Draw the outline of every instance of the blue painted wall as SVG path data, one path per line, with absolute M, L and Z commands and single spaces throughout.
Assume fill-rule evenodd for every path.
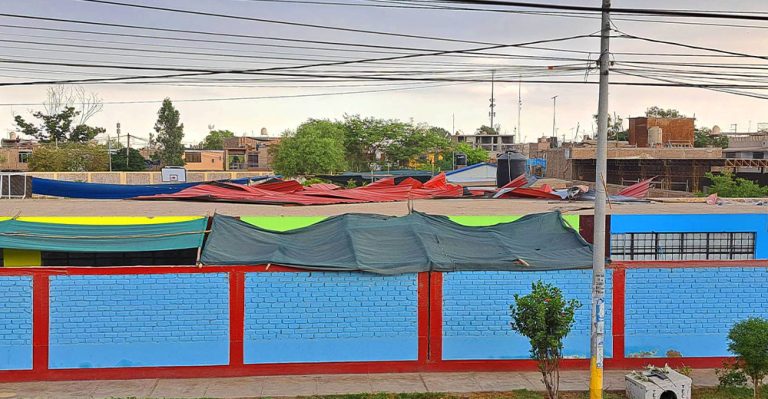
M 734 323 L 751 316 L 768 317 L 768 268 L 687 268 L 683 269 L 628 269 L 626 273 L 626 300 L 625 311 L 626 357 L 665 357 L 668 350 L 675 350 L 687 357 L 707 357 L 732 356 L 727 349 L 727 333 Z
M 228 275 L 224 273 L 193 274 L 97 275 L 85 276 L 52 276 L 50 282 L 50 368 L 81 368 L 157 366 L 216 365 L 228 364 L 229 352 L 229 310 Z
M 652 232 L 756 232 L 755 250 L 755 259 L 768 259 L 768 214 L 678 214 L 670 215 L 611 215 L 611 233 Z
M 514 294 L 524 295 L 530 293 L 532 283 L 539 280 L 552 284 L 561 289 L 567 299 L 578 299 L 583 305 L 577 310 L 575 325 L 565 341 L 564 356 L 584 358 L 589 357 L 591 289 L 592 275 L 591 270 L 570 270 L 545 272 L 459 272 L 443 274 L 443 359 L 450 360 L 492 359 L 530 359 L 528 339 L 513 332 L 510 327 L 509 307 L 514 301 Z M 612 271 L 608 270 L 606 282 L 606 329 L 605 356 L 610 358 L 612 351 L 611 326 Z
M 244 361 L 249 364 L 260 363 L 321 362 L 407 360 L 417 360 L 417 274 L 382 276 L 363 273 L 331 272 L 271 273 L 247 273 L 245 287 L 245 308 Z
M 2 292 L 2 299 L 0 299 L 0 370 L 23 370 L 32 368 L 32 278 L 27 276 L 5 276 L 0 278 L 0 292 Z

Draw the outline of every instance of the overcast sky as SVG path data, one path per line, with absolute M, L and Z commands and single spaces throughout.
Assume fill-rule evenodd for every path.
M 377 82 L 365 88 L 362 83 L 327 84 L 322 87 L 275 87 L 266 83 L 257 87 L 102 84 L 88 84 L 87 89 L 97 92 L 105 102 L 156 101 L 138 104 L 109 104 L 88 123 L 107 128 L 112 135 L 118 121 L 123 131 L 147 138 L 163 97 L 174 99 L 185 127 L 185 142 L 200 142 L 210 125 L 244 134 L 257 134 L 263 126 L 274 136 L 310 118 L 340 118 L 345 114 L 412 120 L 451 129 L 455 117 L 455 129 L 469 133 L 488 121 L 489 82 L 422 88 L 435 83 L 405 82 Z M 446 10 L 423 10 L 300 4 L 244 0 L 135 0 L 131 3 L 334 26 L 506 44 L 592 33 L 599 29 L 598 19 Z M 329 58 L 329 53 L 314 50 L 282 48 L 247 48 L 226 44 L 202 44 L 12 28 L 0 27 L 0 51 L 5 59 L 52 62 L 100 63 L 212 68 L 260 68 L 276 66 L 277 60 L 192 56 L 156 53 L 129 53 L 118 50 L 90 49 L 22 43 L 29 42 L 115 46 L 93 40 L 139 43 L 136 47 L 173 51 L 193 51 L 265 56 L 266 51 L 286 53 L 278 56 Z M 0 12 L 6 13 L 224 33 L 437 49 L 464 49 L 479 45 L 345 32 L 130 8 L 70 0 L 0 0 Z M 698 126 L 720 125 L 726 131 L 735 123 L 741 132 L 768 120 L 768 101 L 692 88 L 612 86 L 609 109 L 622 117 L 639 116 L 651 105 L 676 108 L 688 116 L 696 116 Z M 523 84 L 521 134 L 529 141 L 552 132 L 553 96 L 557 96 L 557 136 L 571 138 L 578 124 L 582 133 L 592 134 L 592 117 L 597 107 L 597 85 Z M 640 36 L 758 55 L 768 55 L 768 22 L 711 20 L 706 22 L 758 25 L 764 29 L 665 24 L 616 20 L 615 25 L 624 32 Z M 414 61 L 431 63 L 437 69 L 463 68 L 450 63 L 458 61 L 476 70 L 475 76 L 490 77 L 490 62 L 508 77 L 514 69 L 505 69 L 504 63 L 533 67 L 541 80 L 564 80 L 557 75 L 547 76 L 547 65 L 584 64 L 595 59 L 600 45 L 597 37 L 547 44 L 565 50 L 589 51 L 593 54 L 530 50 L 500 50 L 510 54 L 575 58 L 581 61 L 506 60 L 434 57 Z M 3 64 L 0 68 L 0 83 L 144 74 L 140 71 L 90 69 L 50 66 Z M 624 7 L 768 12 L 766 0 L 715 1 L 697 0 L 614 0 L 613 7 Z M 513 133 L 517 122 L 517 83 L 496 83 L 497 119 L 503 132 Z M 0 17 L 0 24 L 195 38 L 199 36 Z M 46 85 L 0 87 L 0 104 L 30 104 L 44 101 Z M 677 47 L 618 39 L 612 41 L 612 52 L 706 54 Z M 392 88 L 397 87 L 411 90 L 328 96 L 227 101 L 185 102 L 180 100 L 238 97 L 285 96 Z M 764 59 L 632 56 L 632 62 L 652 61 L 748 63 L 768 67 Z M 0 125 L 4 133 L 13 130 L 13 114 L 28 115 L 35 105 L 0 106 Z M 332 57 L 367 58 L 388 55 L 334 52 Z M 599 6 L 600 0 L 560 1 L 550 3 Z M 296 44 L 226 37 L 221 40 L 239 40 L 257 43 Z M 629 77 L 613 74 L 613 81 L 638 81 Z M 567 79 L 584 80 L 586 72 L 577 72 Z M 376 4 L 366 0 L 335 0 L 363 4 Z M 309 63 L 313 61 L 283 61 L 281 65 Z M 615 60 L 630 60 L 626 56 L 616 55 Z M 429 66 L 413 66 L 421 71 Z M 597 80 L 593 71 L 588 79 Z M 365 68 L 378 68 L 368 63 Z

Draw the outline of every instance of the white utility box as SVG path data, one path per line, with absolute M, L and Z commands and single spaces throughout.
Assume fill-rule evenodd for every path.
M 649 367 L 648 369 L 633 372 L 625 376 L 626 386 L 626 391 L 628 399 L 691 399 L 692 379 L 667 367 L 661 368 Z

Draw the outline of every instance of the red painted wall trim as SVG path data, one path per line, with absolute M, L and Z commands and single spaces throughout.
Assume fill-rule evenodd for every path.
M 619 268 L 632 269 L 661 268 L 717 268 L 740 267 L 768 267 L 768 260 L 687 260 L 683 261 L 615 261 L 611 263 L 610 267 L 615 269 Z
M 241 272 L 302 272 L 306 273 L 319 272 L 316 270 L 308 270 L 276 265 L 234 265 L 230 266 L 132 266 L 106 267 L 38 267 L 16 268 L 4 268 L 0 267 L 0 276 L 5 275 L 110 275 L 135 274 L 167 274 L 200 273 L 227 273 L 236 271 Z
M 32 315 L 33 321 L 32 344 L 33 346 L 33 370 L 35 373 L 42 372 L 48 369 L 49 359 L 49 294 L 49 276 L 44 274 L 38 274 L 33 276 L 33 299 L 32 297 L 33 311 Z
M 417 296 L 418 350 L 418 363 L 423 366 L 428 362 L 429 356 L 429 336 L 430 310 L 429 306 L 430 300 L 430 279 L 429 272 L 418 273 L 417 282 Z
M 430 297 L 429 310 L 430 314 L 429 321 L 429 363 L 432 365 L 442 362 L 442 333 L 443 297 L 442 293 L 443 277 L 442 272 L 430 272 Z
M 613 277 L 612 322 L 613 345 L 612 358 L 615 360 L 623 360 L 625 356 L 625 304 L 626 270 L 622 268 L 613 270 Z
M 229 306 L 230 328 L 229 335 L 230 339 L 229 354 L 229 362 L 230 366 L 242 366 L 244 363 L 244 328 L 245 306 L 245 276 L 244 272 L 236 271 L 231 271 L 229 274 Z

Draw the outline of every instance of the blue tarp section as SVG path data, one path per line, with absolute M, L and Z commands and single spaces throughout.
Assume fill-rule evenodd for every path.
M 32 177 L 32 194 L 73 198 L 98 199 L 127 199 L 142 196 L 148 196 L 160 194 L 172 194 L 199 184 L 202 182 L 165 184 L 137 185 L 107 184 L 74 182 Z M 241 184 L 246 184 L 250 181 L 263 180 L 272 176 L 255 177 L 236 179 L 225 181 Z
M 207 224 L 207 218 L 202 218 L 184 222 L 155 224 L 127 225 L 84 225 L 26 222 L 13 219 L 0 222 L 0 248 L 46 251 L 85 252 L 131 252 L 154 251 L 196 248 L 201 246 Z

